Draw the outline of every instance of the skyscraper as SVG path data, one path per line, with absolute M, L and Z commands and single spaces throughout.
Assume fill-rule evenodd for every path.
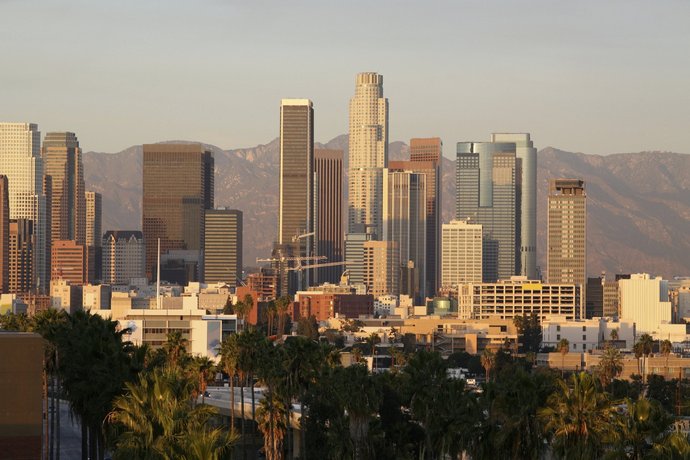
M 204 283 L 225 283 L 234 287 L 242 277 L 242 238 L 243 228 L 242 211 L 234 209 L 215 209 L 206 211 L 204 229 Z
M 349 113 L 349 173 L 348 196 L 348 233 L 364 233 L 368 228 L 372 229 L 376 239 L 382 239 L 383 170 L 388 165 L 388 100 L 383 97 L 383 77 L 377 73 L 368 72 L 357 74 L 355 94 L 350 102 Z
M 86 243 L 86 213 L 85 190 L 81 151 L 78 140 L 75 134 L 70 132 L 53 132 L 46 134 L 41 151 L 44 165 L 44 174 L 52 178 L 51 223 L 51 242 L 59 240 L 73 240 L 82 245 Z
M 78 244 L 75 240 L 57 240 L 52 242 L 51 255 L 52 280 L 64 280 L 68 282 L 72 285 L 82 285 L 94 282 L 94 267 L 93 254 L 94 248 L 82 244 Z
M 314 201 L 316 210 L 315 223 L 316 254 L 327 258 L 326 262 L 341 262 L 343 258 L 343 230 L 342 193 L 343 171 L 342 166 L 343 152 L 338 150 L 315 149 L 315 174 L 316 180 Z M 317 272 L 317 283 L 326 282 L 337 283 L 345 268 L 341 266 L 319 268 Z
M 426 297 L 426 246 L 427 240 L 426 233 L 427 227 L 426 196 L 426 174 L 400 169 L 392 169 L 401 166 L 397 162 L 390 162 L 390 169 L 385 169 L 383 180 L 384 199 L 383 206 L 383 240 L 396 242 L 399 253 L 398 258 L 400 265 L 397 276 L 404 281 L 401 292 L 420 302 Z
M 398 243 L 394 241 L 368 241 L 363 244 L 364 268 L 364 283 L 367 287 L 367 293 L 372 294 L 375 298 L 385 295 L 399 295 L 399 270 L 400 264 Z
M 283 99 L 281 103 L 280 124 L 280 183 L 278 244 L 286 244 L 292 242 L 295 237 L 313 231 L 314 190 L 313 186 L 314 170 L 313 128 L 314 124 L 312 102 L 307 99 Z M 306 247 L 310 247 L 307 240 L 314 241 L 305 238 L 300 240 L 303 254 Z
M 448 224 L 442 224 L 441 285 L 445 288 L 452 288 L 462 284 L 482 282 L 482 226 L 464 221 L 453 220 Z
M 509 142 L 514 143 L 516 156 L 520 161 L 521 177 L 519 181 L 520 187 L 520 221 L 521 225 L 520 236 L 520 274 L 531 279 L 537 279 L 536 260 L 536 247 L 537 243 L 536 236 L 537 188 L 537 151 L 528 133 L 494 133 L 491 138 L 492 142 Z
M 36 286 L 35 271 L 35 221 L 31 219 L 11 219 L 9 226 L 9 292 L 14 293 L 28 293 Z
M 85 194 L 86 210 L 86 246 L 100 247 L 102 243 L 103 232 L 102 231 L 102 195 L 99 193 L 91 191 L 87 191 Z
M 457 179 L 456 216 L 458 220 L 468 220 L 483 225 L 483 282 L 494 282 L 499 279 L 507 279 L 520 273 L 521 211 L 520 205 L 521 195 L 520 183 L 521 177 L 521 161 L 516 156 L 514 143 L 484 142 L 459 142 L 457 146 Z
M 93 261 L 94 278 L 98 281 L 102 279 L 102 230 L 102 197 L 100 193 L 90 191 L 85 192 L 86 216 L 85 234 L 86 246 L 93 249 L 94 256 Z
M 547 282 L 552 283 L 572 283 L 581 285 L 584 290 L 586 286 L 586 197 L 583 179 L 556 179 L 549 181 L 549 185 L 547 229 Z
M 24 123 L 9 123 L 1 122 L 0 127 L 0 174 L 7 176 L 8 182 L 10 219 L 28 219 L 34 221 L 30 226 L 34 240 L 32 247 L 32 278 L 34 284 L 29 288 L 34 289 L 37 284 L 40 291 L 48 290 L 48 276 L 46 260 L 49 255 L 46 250 L 46 244 L 49 231 L 46 227 L 46 201 L 44 191 L 44 173 L 43 164 L 40 154 L 40 133 L 36 124 Z
M 204 210 L 213 208 L 214 194 L 214 161 L 212 153 L 199 144 L 145 144 L 143 148 L 143 231 L 146 248 L 146 272 L 149 279 L 153 279 L 156 272 L 155 267 L 157 259 L 157 241 L 160 237 L 161 254 L 171 251 L 186 251 L 192 261 L 200 259 L 203 251 L 204 219 Z
M 8 181 L 6 176 L 0 174 L 0 265 L 0 293 L 9 293 L 9 209 L 8 186 Z
M 441 223 L 441 204 L 442 150 L 443 144 L 439 137 L 433 138 L 414 138 L 410 140 L 410 165 L 405 168 L 426 174 L 426 207 L 427 211 L 426 250 L 426 291 L 429 296 L 435 295 L 439 287 L 440 267 Z

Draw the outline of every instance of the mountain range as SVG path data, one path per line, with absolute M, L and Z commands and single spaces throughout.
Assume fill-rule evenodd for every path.
M 550 147 L 538 151 L 538 264 L 545 272 L 546 228 L 546 205 L 549 178 L 580 178 L 586 181 L 588 216 L 587 241 L 589 275 L 594 276 L 604 271 L 610 274 L 619 273 L 647 272 L 668 277 L 676 275 L 690 275 L 690 155 L 665 152 L 622 153 L 601 156 L 567 152 Z M 255 265 L 256 258 L 268 256 L 277 231 L 279 152 L 278 138 L 269 143 L 250 148 L 224 150 L 213 145 L 203 144 L 215 154 L 215 206 L 241 209 L 244 213 L 244 265 Z M 83 154 L 86 188 L 103 194 L 103 231 L 141 229 L 142 161 L 142 145 L 136 145 L 117 153 L 87 152 Z M 455 162 L 444 156 L 442 167 L 442 218 L 445 223 L 454 217 L 455 206 Z M 347 171 L 347 135 L 341 135 L 324 144 L 316 144 L 316 148 L 344 150 L 344 170 Z M 389 159 L 406 159 L 409 155 L 409 148 L 404 142 L 391 142 L 389 146 Z

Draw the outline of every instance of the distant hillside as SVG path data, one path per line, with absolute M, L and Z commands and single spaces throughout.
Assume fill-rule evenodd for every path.
M 588 269 L 591 276 L 604 270 L 608 273 L 646 271 L 667 276 L 690 273 L 690 155 L 655 152 L 610 155 L 604 156 L 570 153 L 547 147 L 538 153 L 538 222 L 539 264 L 545 269 L 546 198 L 549 177 L 575 177 L 587 180 L 588 206 Z M 252 265 L 256 258 L 268 255 L 277 229 L 278 185 L 278 139 L 267 144 L 243 149 L 223 150 L 215 146 L 207 145 L 214 153 L 216 169 L 215 182 L 215 206 L 228 206 L 244 210 L 245 246 L 244 257 L 245 265 Z M 87 189 L 103 193 L 103 230 L 141 229 L 142 146 L 134 146 L 115 154 L 89 152 L 84 154 L 84 165 Z M 455 162 L 444 157 L 442 201 L 443 220 L 447 222 L 454 216 L 455 186 Z M 408 146 L 402 142 L 392 142 L 389 147 L 390 159 L 403 159 L 409 155 Z M 318 147 L 347 150 L 348 135 L 341 135 Z

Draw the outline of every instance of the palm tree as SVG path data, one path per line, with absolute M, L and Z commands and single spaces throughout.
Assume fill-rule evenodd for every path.
M 599 374 L 603 388 L 607 388 L 611 381 L 619 375 L 623 368 L 623 359 L 618 349 L 612 346 L 607 346 L 602 354 L 599 365 Z
M 559 341 L 559 342 L 557 346 L 557 350 L 561 353 L 562 357 L 562 368 L 561 366 L 562 373 L 562 377 L 564 374 L 564 361 L 565 357 L 569 352 L 569 341 L 564 338 Z
M 196 356 L 190 360 L 188 365 L 189 371 L 196 384 L 196 388 L 195 393 L 200 394 L 202 398 L 202 404 L 205 404 L 205 395 L 208 383 L 213 379 L 215 368 L 214 362 L 206 356 Z
M 285 332 L 285 317 L 288 307 L 291 302 L 290 298 L 286 296 L 282 296 L 276 300 L 276 307 L 278 318 L 278 328 L 277 335 L 282 336 Z
M 606 397 L 596 386 L 596 382 L 590 374 L 583 372 L 571 374 L 568 385 L 564 380 L 558 380 L 558 389 L 548 397 L 547 406 L 539 410 L 538 415 L 544 426 L 544 431 L 552 440 L 552 447 L 557 457 L 568 459 L 584 459 L 599 458 L 602 451 L 604 442 L 610 434 L 613 409 Z
M 380 394 L 365 366 L 361 365 L 352 365 L 345 368 L 338 368 L 334 369 L 335 387 L 335 395 L 340 398 L 341 403 L 347 414 L 350 436 L 354 446 L 354 460 L 365 458 L 363 450 L 365 449 L 364 443 L 368 436 L 369 425 L 379 407 Z
M 643 383 L 646 383 L 646 374 L 647 362 L 646 364 L 647 357 L 652 354 L 653 348 L 654 340 L 651 335 L 646 333 L 641 335 L 636 345 L 640 349 L 638 350 L 644 358 L 643 361 L 643 368 L 642 373 L 643 379 Z
M 115 447 L 114 459 L 147 459 L 192 458 L 216 459 L 224 458 L 235 441 L 235 437 L 230 433 L 224 435 L 220 429 L 208 429 L 207 422 L 218 412 L 215 408 L 205 405 L 193 407 L 190 402 L 196 383 L 185 376 L 179 368 L 168 366 L 142 373 L 137 383 L 126 383 L 127 393 L 114 401 L 113 408 L 107 418 L 111 426 L 112 441 Z
M 616 419 L 617 438 L 616 449 L 623 457 L 636 460 L 640 460 L 647 457 L 647 453 L 652 450 L 653 445 L 661 440 L 671 425 L 672 419 L 664 410 L 658 402 L 642 397 L 635 401 L 625 399 L 625 409 Z
M 669 339 L 662 341 L 660 344 L 660 352 L 665 358 L 665 377 L 668 377 L 668 363 L 669 357 L 671 353 L 673 350 L 673 346 Z
M 221 359 L 220 363 L 223 370 L 228 376 L 230 391 L 230 420 L 231 426 L 230 431 L 234 433 L 235 419 L 235 388 L 234 384 L 238 369 L 239 349 L 237 335 L 235 334 L 226 337 L 221 344 L 219 352 Z
M 610 332 L 610 338 L 612 341 L 616 341 L 620 338 L 619 337 L 618 329 L 612 329 Z
M 283 442 L 286 433 L 285 416 L 286 410 L 281 399 L 274 393 L 269 393 L 261 402 L 256 414 L 256 419 L 260 430 L 264 438 L 264 450 L 267 460 L 282 460 L 283 456 Z
M 273 336 L 274 323 L 277 313 L 277 308 L 275 300 L 273 300 L 268 303 L 266 310 L 267 330 L 267 336 Z
M 167 339 L 162 348 L 167 358 L 168 364 L 175 366 L 185 364 L 180 361 L 185 357 L 189 343 L 187 339 L 183 337 L 182 332 L 178 331 L 172 331 L 167 334 Z
M 491 372 L 496 362 L 496 356 L 494 352 L 489 348 L 485 348 L 481 356 L 481 363 L 485 370 L 487 384 L 490 379 Z

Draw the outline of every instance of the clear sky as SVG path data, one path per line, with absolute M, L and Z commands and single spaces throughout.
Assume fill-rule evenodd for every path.
M 199 140 L 227 148 L 250 147 L 277 138 L 280 98 L 311 98 L 315 106 L 316 140 L 324 142 L 348 130 L 348 101 L 353 93 L 355 73 L 374 70 L 384 75 L 384 91 L 390 102 L 390 141 L 437 135 L 443 138 L 446 156 L 453 154 L 456 141 L 487 140 L 492 131 L 531 131 L 536 146 L 600 154 L 648 150 L 665 150 L 690 153 L 690 2 L 686 0 L 653 1 L 549 0 L 460 1 L 350 0 L 345 1 L 251 0 L 146 1 L 0 0 L 0 121 L 29 121 L 38 123 L 42 132 L 65 130 L 77 132 L 83 149 L 115 152 L 134 144 L 176 139 Z

